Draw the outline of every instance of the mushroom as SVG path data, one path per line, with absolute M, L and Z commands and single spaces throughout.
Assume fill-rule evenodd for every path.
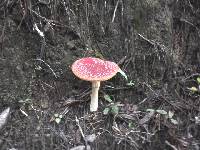
M 120 69 L 116 63 L 110 61 L 106 61 L 98 58 L 88 57 L 84 58 L 77 60 L 72 64 L 72 72 L 79 78 L 83 80 L 90 81 L 92 82 L 92 92 L 91 97 L 90 110 L 91 112 L 96 111 L 97 111 L 98 105 L 98 93 L 101 81 L 104 81 L 109 79 L 116 75 L 116 74 Z

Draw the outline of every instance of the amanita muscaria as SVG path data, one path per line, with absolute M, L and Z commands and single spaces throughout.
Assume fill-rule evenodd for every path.
M 82 58 L 74 62 L 72 66 L 72 70 L 74 74 L 78 77 L 83 80 L 90 81 L 92 82 L 92 92 L 91 97 L 90 110 L 91 112 L 96 111 L 97 111 L 98 107 L 98 93 L 101 81 L 104 81 L 109 79 L 116 75 L 116 74 L 120 69 L 116 63 L 110 61 L 106 61 L 98 58 L 88 57 L 84 58 Z

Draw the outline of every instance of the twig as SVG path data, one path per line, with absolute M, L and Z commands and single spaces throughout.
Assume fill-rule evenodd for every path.
M 44 50 L 46 44 L 45 37 L 44 33 L 39 29 L 36 23 L 35 22 L 33 26 L 34 28 L 37 32 L 41 38 L 42 43 L 40 53 L 40 58 L 44 57 L 43 56 Z
M 89 23 L 88 16 L 88 4 L 87 0 L 85 0 L 85 14 L 86 12 L 85 16 L 86 14 L 86 18 L 87 28 L 88 26 L 88 21 Z
M 32 12 L 38 17 L 42 19 L 46 22 L 53 22 L 53 20 L 50 20 L 42 16 L 35 11 L 29 8 L 30 11 Z
M 69 112 L 69 108 L 67 106 L 62 113 L 61 111 L 61 115 L 63 115 L 63 116 L 67 114 Z
M 63 105 L 66 106 L 74 105 L 78 103 L 83 103 L 87 101 L 89 101 L 89 99 L 87 100 L 66 100 Z
M 36 30 L 40 37 L 44 38 L 44 34 L 38 27 L 36 23 L 35 22 L 33 26 L 35 30 Z
M 142 35 L 138 33 L 139 36 L 146 41 L 152 45 L 155 45 L 155 43 L 146 38 Z
M 117 64 L 120 65 L 124 63 L 127 57 L 128 56 L 125 56 L 119 60 Z
M 123 26 L 124 22 L 123 20 L 125 19 L 123 19 L 124 13 L 124 5 L 122 0 L 120 0 L 121 2 L 121 22 Z
M 4 39 L 5 32 L 6 28 L 6 22 L 5 20 L 3 27 L 0 38 L 0 43 L 3 43 Z
M 116 15 L 116 11 L 118 7 L 119 4 L 119 0 L 118 0 L 115 6 L 115 8 L 113 14 L 112 21 L 111 22 L 113 23 Z
M 38 17 L 42 19 L 43 19 L 43 21 L 50 24 L 50 25 L 57 26 L 65 27 L 70 29 L 70 27 L 59 22 L 55 20 L 49 19 L 39 14 L 35 11 L 29 8 L 30 11 L 32 12 Z M 70 10 L 74 16 L 75 16 L 74 12 L 70 9 Z
M 20 4 L 23 14 L 22 18 L 17 28 L 18 29 L 20 29 L 21 25 L 23 21 L 23 19 L 24 21 L 26 17 L 28 12 L 28 1 L 24 0 L 25 1 L 21 0 L 20 0 Z
M 39 58 L 37 59 L 35 59 L 35 60 L 43 62 L 52 72 L 55 77 L 56 79 L 57 77 L 57 75 L 56 74 L 50 66 L 49 64 L 48 64 L 43 60 Z
M 137 104 L 140 105 L 149 99 L 145 98 L 140 102 Z
M 54 89 L 56 88 L 43 81 L 41 81 L 43 84 L 52 89 Z
M 78 119 L 76 115 L 75 117 L 76 125 L 78 126 L 81 134 L 84 140 L 85 140 L 85 136 L 81 127 Z
M 109 88 L 103 88 L 103 89 L 111 91 L 124 90 L 128 90 L 134 88 L 130 86 L 131 87 L 123 87 Z
M 81 135 L 83 138 L 85 146 L 85 149 L 87 150 L 87 144 L 88 146 L 87 141 L 87 139 L 86 141 L 85 136 L 81 127 L 78 119 L 76 115 L 75 117 L 76 125 L 77 125 L 80 131 Z
M 20 109 L 21 113 L 27 117 L 28 117 L 28 115 L 25 111 L 20 108 L 19 111 Z
M 166 140 L 165 143 L 169 146 L 174 150 L 179 150 L 177 148 Z
M 34 111 L 35 115 L 36 115 L 38 120 L 40 119 L 39 114 L 38 116 L 37 112 L 41 112 L 40 113 L 44 111 L 40 110 L 37 110 L 36 107 L 35 109 L 31 103 L 31 107 Z

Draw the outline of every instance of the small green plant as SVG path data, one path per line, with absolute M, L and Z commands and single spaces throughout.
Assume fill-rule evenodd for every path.
M 187 89 L 189 90 L 193 93 L 196 93 L 200 91 L 200 77 L 198 77 L 197 76 L 196 81 L 198 85 L 198 87 L 193 86 L 190 88 Z
M 110 114 L 108 113 L 115 115 L 119 113 L 119 108 L 116 104 L 112 104 L 108 107 L 107 107 L 103 110 L 103 114 L 106 115 Z
M 104 99 L 110 103 L 112 102 L 112 100 L 110 96 L 106 94 L 104 95 Z
M 128 122 L 128 127 L 130 128 L 134 128 L 135 126 L 134 122 L 133 121 L 129 121 L 131 122 Z
M 50 121 L 55 121 L 58 125 L 60 123 L 63 117 L 63 115 L 59 114 L 55 113 L 57 114 L 54 114 Z
M 110 113 L 114 115 L 118 114 L 119 112 L 119 108 L 117 104 L 112 102 L 112 100 L 110 96 L 106 94 L 105 93 L 104 98 L 105 100 L 111 104 L 103 110 L 103 114 L 106 115 L 108 115 Z
M 190 87 L 192 88 L 188 88 L 191 92 L 196 93 L 194 92 L 198 92 L 198 89 L 195 87 Z
M 200 77 L 196 77 L 198 78 L 196 79 L 198 84 L 200 85 Z
M 177 120 L 173 118 L 174 114 L 171 110 L 170 112 L 169 110 L 167 118 L 170 119 L 171 123 L 175 124 L 176 126 L 178 123 L 178 121 Z
M 134 86 L 136 84 L 131 80 L 125 85 L 130 86 Z
M 134 86 L 135 84 L 132 80 L 128 81 L 128 78 L 125 72 L 120 69 L 119 72 L 122 76 L 123 77 L 125 78 L 127 82 L 126 85 L 129 86 Z
M 178 123 L 178 121 L 177 120 L 173 118 L 174 114 L 172 111 L 168 111 L 168 112 L 164 110 L 158 109 L 160 110 L 150 109 L 145 110 L 149 112 L 154 112 L 158 114 L 163 115 L 166 119 L 170 119 L 169 120 L 172 124 L 177 125 Z
M 128 82 L 128 78 L 125 72 L 120 69 L 119 68 L 119 72 Z

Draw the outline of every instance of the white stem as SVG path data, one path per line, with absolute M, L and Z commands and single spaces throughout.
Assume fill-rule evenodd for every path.
M 93 81 L 92 84 L 92 92 L 91 96 L 90 111 L 92 112 L 97 111 L 98 107 L 98 93 L 100 85 L 100 81 Z

